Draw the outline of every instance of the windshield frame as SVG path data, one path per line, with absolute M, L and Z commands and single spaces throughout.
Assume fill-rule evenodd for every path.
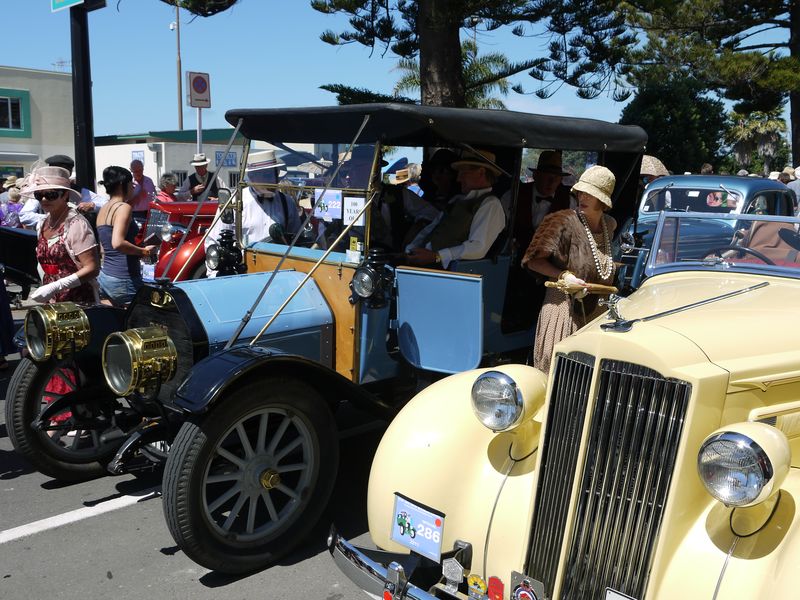
M 687 220 L 718 221 L 723 220 L 733 222 L 732 232 L 735 227 L 735 223 L 744 221 L 765 222 L 776 222 L 794 225 L 800 231 L 800 218 L 765 215 L 741 214 L 718 214 L 698 212 L 674 212 L 661 211 L 658 215 L 658 219 L 654 236 L 645 268 L 645 276 L 650 277 L 661 274 L 688 271 L 717 272 L 731 273 L 731 272 L 784 277 L 800 279 L 800 263 L 796 269 L 780 265 L 771 265 L 764 263 L 745 263 L 733 261 L 721 261 L 717 262 L 706 260 L 686 260 L 657 264 L 658 256 L 658 251 L 661 247 L 662 240 L 665 236 L 665 230 L 668 220 L 677 219 L 679 231 L 681 220 Z M 680 239 L 679 233 L 674 239 Z

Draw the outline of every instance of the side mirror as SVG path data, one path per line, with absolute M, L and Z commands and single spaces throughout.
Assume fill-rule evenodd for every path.
M 232 195 L 232 191 L 227 188 L 219 188 L 218 193 L 218 200 L 222 205 L 230 199 Z
M 620 249 L 623 254 L 629 254 L 635 250 L 636 246 L 634 237 L 631 232 L 627 231 L 620 235 Z
M 224 224 L 229 225 L 234 224 L 235 220 L 235 215 L 233 209 L 229 207 L 225 210 L 223 212 L 221 216 L 221 220 Z

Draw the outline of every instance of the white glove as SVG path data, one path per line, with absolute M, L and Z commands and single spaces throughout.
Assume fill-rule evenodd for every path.
M 562 279 L 564 283 L 571 287 L 578 287 L 583 286 L 587 283 L 573 274 L 568 272 L 564 275 Z
M 79 277 L 75 274 L 71 274 L 67 276 L 50 283 L 40 286 L 29 295 L 30 299 L 41 303 L 46 303 L 60 292 L 78 287 L 81 283 Z

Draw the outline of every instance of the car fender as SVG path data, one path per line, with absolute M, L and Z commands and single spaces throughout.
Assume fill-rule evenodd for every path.
M 503 574 L 504 580 L 512 568 L 519 570 L 524 562 L 529 528 L 520 524 L 529 523 L 535 486 L 535 468 L 540 428 L 539 415 L 527 419 L 512 432 L 494 433 L 479 422 L 472 411 L 471 388 L 478 375 L 490 369 L 478 369 L 454 375 L 433 384 L 414 397 L 395 418 L 384 435 L 373 461 L 368 490 L 368 517 L 371 536 L 377 546 L 395 552 L 408 552 L 389 538 L 396 516 L 394 512 L 394 494 L 398 492 L 415 502 L 445 513 L 442 551 L 450 550 L 457 539 L 472 543 L 474 571 L 482 570 L 487 531 L 489 536 L 486 576 Z M 504 365 L 493 369 L 510 375 L 525 394 L 541 382 L 536 369 L 522 365 Z
M 199 245 L 202 239 L 202 235 L 194 235 L 185 240 L 179 249 L 178 255 L 171 267 L 169 273 L 164 272 L 177 248 L 179 247 L 172 248 L 163 253 L 158 262 L 155 272 L 157 277 L 165 277 L 175 281 L 175 277 L 179 272 L 185 263 L 186 265 L 181 274 L 180 281 L 188 279 L 199 264 L 204 263 L 205 259 L 205 250 L 201 248 L 194 252 L 195 248 Z
M 216 404 L 224 400 L 226 391 L 245 382 L 249 382 L 256 378 L 263 378 L 275 376 L 290 377 L 294 376 L 318 390 L 332 408 L 341 400 L 348 400 L 359 408 L 369 411 L 383 419 L 391 419 L 395 411 L 376 397 L 331 369 L 301 356 L 287 354 L 273 348 L 259 346 L 241 345 L 215 353 L 197 362 L 177 389 L 172 404 L 182 411 L 193 414 L 203 414 Z
M 796 597 L 799 578 L 795 568 L 800 560 L 800 519 L 797 500 L 800 496 L 800 473 L 793 468 L 782 486 L 779 499 L 773 510 L 764 508 L 756 522 L 765 523 L 756 533 L 740 531 L 741 537 L 737 537 L 731 529 L 731 512 L 736 511 L 752 511 L 761 507 L 732 509 L 709 497 L 707 506 L 700 513 L 683 538 L 678 540 L 660 540 L 659 544 L 669 556 L 663 573 L 654 572 L 645 595 L 650 598 L 665 598 L 679 596 L 686 599 L 715 597 L 721 599 L 748 598 L 759 599 Z M 719 592 L 713 595 L 718 584 Z

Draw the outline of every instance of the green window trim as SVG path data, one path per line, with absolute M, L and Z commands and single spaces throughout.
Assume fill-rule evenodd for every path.
M 26 90 L 0 88 L 0 97 L 16 98 L 20 100 L 21 121 L 22 129 L 6 129 L 0 128 L 0 138 L 32 138 L 31 127 L 30 92 Z

